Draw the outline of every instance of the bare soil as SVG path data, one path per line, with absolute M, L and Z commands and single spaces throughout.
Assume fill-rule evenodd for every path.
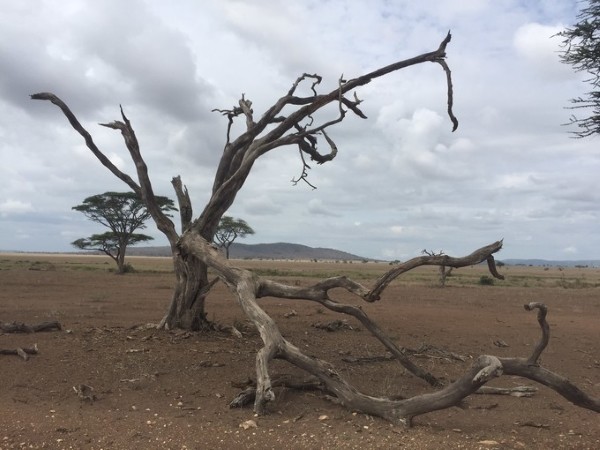
M 58 319 L 63 331 L 25 334 L 0 334 L 0 350 L 37 345 L 40 352 L 26 361 L 16 356 L 0 355 L 0 449 L 31 448 L 66 449 L 141 449 L 331 448 L 600 449 L 600 414 L 574 406 L 553 391 L 529 381 L 506 376 L 492 383 L 496 386 L 534 385 L 540 389 L 532 398 L 474 395 L 458 407 L 423 415 L 408 429 L 337 406 L 317 393 L 280 389 L 268 415 L 255 418 L 252 409 L 229 409 L 228 404 L 241 390 L 232 384 L 254 377 L 254 356 L 262 344 L 223 285 L 217 284 L 208 301 L 210 318 L 224 325 L 235 325 L 245 332 L 241 339 L 226 333 L 193 333 L 178 331 L 159 331 L 147 325 L 159 321 L 168 304 L 173 282 L 166 258 L 159 267 L 156 259 L 133 260 L 133 265 L 144 270 L 120 277 L 107 271 L 110 266 L 102 259 L 84 260 L 80 257 L 0 255 L 0 322 L 38 323 Z M 535 315 L 522 309 L 524 304 L 536 300 L 548 304 L 552 341 L 542 357 L 542 365 L 563 375 L 594 396 L 600 395 L 600 294 L 598 269 L 546 270 L 540 268 L 506 269 L 507 283 L 487 287 L 467 282 L 485 273 L 479 267 L 457 271 L 467 278 L 449 278 L 447 288 L 434 287 L 435 271 L 425 271 L 390 286 L 381 302 L 362 306 L 400 346 L 416 349 L 424 343 L 468 357 L 464 362 L 429 355 L 414 360 L 438 376 L 452 381 L 477 355 L 529 356 L 540 334 Z M 383 347 L 354 321 L 348 320 L 350 328 L 328 333 L 312 325 L 342 318 L 309 302 L 266 299 L 260 303 L 277 321 L 285 337 L 309 354 L 328 360 L 361 390 L 372 395 L 413 395 L 431 390 L 426 383 L 405 372 L 397 362 L 347 363 L 343 358 L 385 355 Z M 312 275 L 350 270 L 347 265 L 263 262 L 255 266 L 290 283 L 311 284 Z M 352 270 L 367 277 L 386 270 L 386 265 L 354 264 Z M 271 372 L 302 375 L 285 362 L 274 362 Z M 82 384 L 93 388 L 94 401 L 81 398 L 74 390 Z M 335 293 L 338 300 L 358 304 L 359 300 L 342 291 Z M 245 429 L 239 425 L 251 420 L 257 425 Z M 508 347 L 496 346 L 502 340 Z

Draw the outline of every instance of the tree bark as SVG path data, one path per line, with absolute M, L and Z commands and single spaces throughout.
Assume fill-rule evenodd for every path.
M 202 261 L 192 256 L 184 259 L 178 250 L 173 256 L 174 271 L 176 281 L 170 305 L 165 315 L 159 323 L 158 328 L 173 329 L 179 328 L 192 331 L 207 330 L 214 328 L 214 324 L 207 319 L 205 308 L 206 294 L 219 278 L 215 278 L 212 282 L 208 280 L 207 266 Z
M 62 329 L 61 324 L 56 321 L 50 321 L 44 322 L 38 324 L 30 325 L 20 322 L 12 322 L 10 323 L 0 322 L 0 331 L 4 333 L 29 333 L 51 331 L 61 331 Z
M 117 267 L 117 274 L 121 274 L 121 275 L 125 273 L 125 252 L 123 248 L 120 248 L 117 253 L 117 259 L 116 257 Z

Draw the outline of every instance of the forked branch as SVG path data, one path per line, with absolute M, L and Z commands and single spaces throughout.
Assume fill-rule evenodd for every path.
M 453 101 L 451 75 L 449 67 L 445 62 L 447 45 L 452 38 L 449 32 L 436 50 L 408 59 L 397 62 L 349 80 L 340 78 L 337 88 L 328 93 L 319 95 L 315 87 L 322 81 L 319 75 L 306 73 L 296 79 L 286 95 L 280 98 L 255 123 L 249 101 L 243 96 L 238 105 L 231 109 L 216 110 L 228 118 L 226 142 L 213 185 L 212 196 L 198 219 L 192 223 L 192 228 L 198 231 L 215 229 L 219 219 L 232 204 L 239 190 L 244 183 L 255 161 L 269 151 L 289 145 L 296 145 L 303 152 L 319 163 L 330 161 L 337 153 L 337 148 L 331 139 L 324 135 L 332 151 L 326 155 L 320 154 L 316 149 L 316 141 L 306 137 L 319 135 L 328 128 L 344 120 L 347 108 L 363 119 L 367 117 L 359 108 L 360 101 L 355 91 L 359 87 L 366 85 L 375 79 L 411 66 L 429 62 L 439 63 L 445 71 L 448 89 L 447 107 L 449 116 L 455 131 L 458 122 L 452 111 Z M 297 128 L 316 113 L 334 102 L 338 103 L 338 114 L 332 119 L 310 127 Z M 246 131 L 235 139 L 231 138 L 232 120 L 243 115 L 246 119 Z M 296 96 L 297 88 L 303 81 L 312 81 L 310 88 L 313 95 L 305 97 Z M 303 160 L 303 173 L 296 181 L 306 180 L 307 166 Z M 287 106 L 298 106 L 286 115 L 282 114 Z M 347 98 L 350 93 L 354 93 L 354 101 Z
M 100 124 L 102 126 L 121 131 L 124 140 L 131 157 L 136 167 L 139 185 L 129 176 L 116 167 L 102 151 L 95 144 L 90 134 L 80 123 L 68 106 L 58 97 L 51 93 L 38 93 L 31 95 L 31 99 L 38 100 L 47 100 L 59 107 L 74 129 L 84 138 L 86 145 L 101 163 L 116 176 L 127 184 L 139 197 L 143 199 L 159 230 L 165 234 L 173 247 L 179 236 L 176 232 L 173 223 L 161 209 L 156 200 L 148 173 L 147 166 L 141 154 L 138 141 L 133 128 L 122 107 L 120 108 L 122 121 Z
M 185 233 L 179 244 L 182 255 L 193 254 L 215 270 L 217 274 L 233 292 L 246 315 L 259 330 L 264 346 L 257 354 L 256 363 L 257 385 L 254 409 L 257 414 L 265 414 L 267 404 L 276 398 L 269 371 L 270 361 L 274 359 L 283 359 L 318 378 L 339 403 L 350 409 L 381 417 L 396 423 L 410 425 L 413 417 L 433 411 L 454 406 L 492 379 L 505 374 L 517 375 L 534 380 L 552 388 L 569 400 L 582 407 L 600 412 L 600 400 L 586 394 L 564 378 L 536 365 L 531 364 L 527 358 L 502 358 L 486 355 L 479 357 L 468 371 L 457 380 L 440 390 L 400 400 L 374 397 L 361 393 L 344 379 L 330 363 L 305 355 L 301 350 L 283 337 L 274 321 L 259 305 L 257 300 L 263 295 L 273 295 L 285 298 L 297 298 L 304 294 L 310 299 L 320 299 L 322 304 L 334 308 L 339 307 L 328 299 L 327 291 L 334 286 L 344 286 L 359 293 L 363 290 L 359 285 L 342 277 L 328 279 L 309 288 L 297 288 L 294 292 L 284 285 L 263 280 L 246 270 L 235 267 L 203 239 L 194 233 Z
M 31 99 L 38 100 L 47 100 L 59 107 L 70 123 L 73 128 L 84 138 L 86 145 L 103 165 L 111 171 L 115 176 L 123 181 L 135 192 L 141 196 L 141 187 L 128 175 L 119 170 L 98 148 L 94 142 L 89 132 L 83 127 L 67 105 L 58 97 L 51 93 L 39 93 L 31 95 Z
M 501 250 L 504 240 L 500 240 L 479 249 L 467 256 L 458 258 L 449 256 L 444 254 L 430 254 L 412 259 L 395 267 L 381 277 L 377 281 L 372 289 L 364 298 L 367 301 L 371 302 L 379 300 L 383 291 L 392 281 L 400 275 L 419 266 L 428 265 L 432 265 L 456 268 L 464 267 L 478 264 L 484 261 L 488 261 L 488 266 L 492 275 L 497 278 L 505 278 L 496 271 L 493 254 Z

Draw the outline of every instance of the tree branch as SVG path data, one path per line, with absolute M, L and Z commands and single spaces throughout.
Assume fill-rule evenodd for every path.
M 442 254 L 436 254 L 417 257 L 399 265 L 382 276 L 364 299 L 370 302 L 379 300 L 382 293 L 392 281 L 400 275 L 419 266 L 428 265 L 444 266 L 456 268 L 479 264 L 483 261 L 488 261 L 488 266 L 490 265 L 489 258 L 493 258 L 492 254 L 498 252 L 502 247 L 503 241 L 501 240 L 476 250 L 468 256 L 457 258 Z M 490 270 L 493 276 L 504 278 L 499 275 L 495 269 L 495 264 L 491 264 L 494 270 Z
M 60 323 L 56 321 L 50 321 L 32 325 L 28 325 L 24 323 L 20 322 L 0 322 L 0 331 L 4 333 L 30 333 L 39 332 L 54 331 L 58 331 L 62 330 Z
M 121 131 L 125 144 L 136 167 L 138 177 L 141 187 L 141 196 L 157 226 L 167 237 L 173 247 L 179 237 L 175 230 L 174 224 L 161 209 L 156 200 L 151 181 L 148 174 L 148 168 L 141 154 L 137 138 L 129 120 L 121 107 L 121 114 L 123 121 L 114 121 L 110 123 L 99 124 L 103 126 Z
M 29 359 L 29 355 L 33 355 L 38 354 L 38 348 L 36 343 L 34 346 L 29 348 L 25 347 L 19 347 L 15 349 L 0 349 L 0 355 L 16 355 L 20 357 L 26 361 Z
M 103 165 L 111 171 L 115 176 L 123 181 L 137 194 L 141 196 L 141 187 L 128 175 L 119 170 L 98 148 L 95 144 L 91 136 L 80 123 L 65 103 L 55 95 L 51 93 L 38 93 L 30 96 L 32 100 L 47 100 L 59 107 L 70 123 L 73 128 L 84 138 L 86 145 Z
M 187 187 L 183 186 L 180 175 L 175 177 L 173 177 L 171 182 L 174 188 L 178 201 L 179 210 L 181 223 L 181 232 L 184 232 L 190 227 L 193 216 L 193 211 L 190 197 L 188 192 Z
M 219 111 L 228 117 L 227 142 L 213 185 L 213 195 L 198 219 L 192 224 L 192 228 L 203 233 L 205 238 L 212 239 L 211 233 L 216 227 L 219 219 L 233 203 L 234 199 L 249 173 L 255 160 L 269 151 L 282 146 L 292 144 L 300 144 L 296 136 L 290 140 L 288 133 L 317 111 L 336 100 L 339 104 L 340 116 L 304 133 L 315 134 L 334 124 L 339 123 L 345 116 L 344 105 L 361 117 L 366 117 L 358 108 L 360 101 L 356 95 L 354 103 L 346 98 L 345 94 L 369 83 L 375 79 L 407 67 L 428 62 L 443 62 L 446 56 L 446 47 L 452 36 L 448 33 L 437 50 L 394 63 L 350 80 L 340 79 L 338 88 L 325 95 L 317 95 L 315 86 L 321 82 L 321 77 L 317 75 L 304 74 L 297 79 L 285 96 L 281 98 L 265 112 L 257 123 L 251 120 L 251 112 L 246 99 L 242 96 L 242 103 L 246 104 L 247 112 L 241 106 L 228 110 Z M 233 118 L 242 114 L 246 116 L 247 130 L 232 142 L 229 135 Z M 455 130 L 458 122 L 452 113 L 452 87 L 449 68 L 446 64 L 441 64 L 446 73 L 448 84 L 448 113 Z M 314 79 L 311 89 L 314 95 L 310 97 L 302 98 L 293 95 L 301 82 L 306 79 Z M 286 105 L 304 105 L 284 117 L 279 116 Z M 333 158 L 321 158 L 324 163 Z M 275 124 L 273 128 L 266 132 L 268 127 Z M 314 144 L 305 148 L 315 148 Z
M 113 174 L 123 181 L 139 196 L 143 199 L 157 226 L 167 237 L 173 246 L 178 238 L 173 224 L 158 206 L 148 174 L 147 167 L 141 155 L 138 142 L 130 122 L 123 112 L 123 107 L 120 108 L 123 122 L 117 121 L 99 125 L 120 130 L 130 154 L 136 166 L 140 186 L 128 175 L 119 170 L 96 146 L 90 134 L 81 125 L 70 109 L 62 100 L 52 93 L 38 93 L 31 95 L 31 99 L 38 100 L 47 100 L 59 107 L 67 118 L 74 129 L 84 138 L 86 145 L 103 165 L 109 169 Z

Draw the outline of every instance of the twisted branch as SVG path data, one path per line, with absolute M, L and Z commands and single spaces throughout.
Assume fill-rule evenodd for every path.
M 538 365 L 539 358 L 549 342 L 550 334 L 550 327 L 546 320 L 547 308 L 543 303 L 536 302 L 532 302 L 524 305 L 525 311 L 531 311 L 534 309 L 538 309 L 537 317 L 542 333 L 541 338 L 529 359 L 528 358 L 528 363 L 532 365 Z
M 492 275 L 497 278 L 504 279 L 495 269 L 495 265 L 492 254 L 501 250 L 504 240 L 500 240 L 476 250 L 468 256 L 457 258 L 442 254 L 429 254 L 425 256 L 417 257 L 399 265 L 385 274 L 377 281 L 372 289 L 363 300 L 370 302 L 376 301 L 380 299 L 382 293 L 392 281 L 400 275 L 419 266 L 428 265 L 433 265 L 457 268 L 478 264 L 483 261 L 487 260 Z M 490 265 L 490 258 L 493 263 Z

